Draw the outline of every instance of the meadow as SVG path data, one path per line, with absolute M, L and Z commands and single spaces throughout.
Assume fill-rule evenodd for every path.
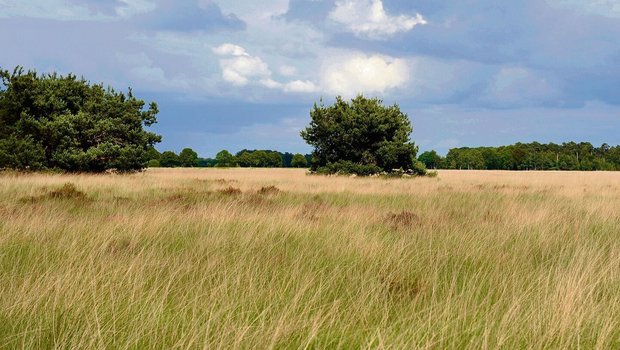
M 620 172 L 541 172 L 441 171 L 436 178 L 369 178 L 312 176 L 299 169 L 152 169 L 133 175 L 0 174 L 0 349 L 102 348 L 131 349 L 255 348 L 260 349 L 336 348 L 455 349 L 603 349 L 620 348 Z

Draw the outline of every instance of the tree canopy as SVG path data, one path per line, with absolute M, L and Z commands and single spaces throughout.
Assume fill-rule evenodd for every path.
M 60 169 L 69 171 L 98 172 L 114 169 L 121 171 L 131 171 L 143 169 L 147 164 L 151 147 L 161 140 L 160 136 L 143 129 L 156 123 L 157 105 L 153 102 L 145 109 L 145 102 L 133 96 L 131 88 L 127 94 L 105 87 L 101 84 L 91 84 L 84 79 L 71 74 L 65 76 L 54 74 L 39 75 L 34 71 L 25 71 L 19 67 L 12 72 L 0 69 L 0 168 L 27 169 Z
M 237 165 L 236 163 L 235 156 L 234 156 L 227 150 L 223 150 L 219 152 L 218 152 L 216 156 L 216 166 L 219 167 L 233 167 Z
M 401 111 L 398 105 L 384 106 L 382 100 L 375 98 L 366 98 L 360 95 L 348 102 L 338 96 L 333 105 L 329 106 L 315 104 L 310 113 L 312 123 L 300 133 L 304 140 L 314 148 L 312 169 L 331 173 L 342 172 L 346 173 L 369 174 L 381 172 L 391 172 L 396 169 L 419 174 L 424 173 L 424 167 L 420 165 L 416 159 L 417 147 L 410 140 L 410 135 L 413 130 L 408 116 Z
M 429 169 L 436 169 L 441 166 L 441 164 L 442 158 L 435 152 L 437 151 L 431 150 L 433 151 L 428 151 L 424 152 L 419 156 L 418 160 L 423 163 L 424 163 L 425 167 Z
M 500 170 L 620 170 L 620 146 L 613 147 L 606 144 L 596 147 L 587 142 L 569 142 L 561 144 L 543 144 L 535 142 L 495 147 L 478 147 L 472 148 L 466 147 L 450 149 L 445 158 L 439 157 L 432 161 L 438 164 L 437 168 L 454 169 L 477 169 Z M 433 151 L 423 153 L 418 160 L 428 162 Z
M 304 155 L 298 153 L 294 155 L 291 161 L 291 167 L 298 168 L 306 168 L 308 165 L 306 158 Z
M 178 155 L 172 151 L 166 151 L 161 154 L 159 161 L 159 164 L 163 167 L 177 167 L 182 165 Z
M 186 167 L 193 167 L 197 165 L 198 161 L 198 156 L 197 152 L 196 152 L 190 148 L 184 148 L 179 154 L 179 161 L 181 166 Z

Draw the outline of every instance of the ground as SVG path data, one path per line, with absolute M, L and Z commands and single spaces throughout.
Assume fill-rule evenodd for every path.
M 0 177 L 0 348 L 163 348 L 434 348 L 438 349 L 555 348 L 620 348 L 620 172 L 526 172 L 440 171 L 438 177 L 398 179 L 307 176 L 304 170 L 214 169 L 153 169 L 135 175 L 68 175 L 3 173 Z

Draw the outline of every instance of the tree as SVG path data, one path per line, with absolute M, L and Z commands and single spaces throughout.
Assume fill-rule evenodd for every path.
M 433 150 L 431 151 L 427 151 L 421 154 L 418 159 L 420 162 L 424 163 L 425 167 L 429 169 L 435 169 L 439 167 L 442 160 L 441 156 L 440 156 L 436 153 L 437 152 Z
M 255 157 L 252 152 L 244 151 L 242 152 L 237 154 L 235 158 L 237 163 L 240 167 L 252 167 L 256 166 L 256 162 Z
M 512 145 L 498 147 L 456 148 L 449 150 L 444 163 L 445 167 L 456 169 L 488 169 L 511 170 L 582 170 L 586 171 L 599 170 L 615 170 L 620 169 L 620 157 L 615 156 L 619 147 L 611 147 L 606 144 L 596 147 L 587 142 L 576 143 L 568 142 L 560 145 L 552 143 L 544 144 L 533 142 L 528 144 L 520 143 Z
M 215 159 L 209 158 L 198 158 L 197 163 L 197 167 L 213 167 L 215 166 L 217 161 Z
M 161 167 L 161 164 L 159 160 L 155 159 L 152 159 L 148 161 L 147 166 L 149 168 L 154 168 Z
M 143 169 L 149 160 L 148 151 L 162 137 L 144 129 L 156 123 L 157 105 L 152 102 L 145 111 L 145 102 L 134 97 L 131 90 L 126 94 L 88 82 L 71 74 L 64 76 L 55 74 L 39 75 L 33 71 L 24 72 L 19 66 L 12 73 L 0 69 L 0 168 L 31 169 L 60 169 L 70 171 L 101 172 L 110 169 L 122 171 L 133 171 Z
M 283 157 L 281 153 L 276 151 L 266 150 L 245 150 L 238 152 L 235 158 L 237 165 L 244 167 L 283 167 Z
M 161 153 L 154 147 L 150 147 L 147 149 L 147 153 L 146 156 L 148 160 L 159 160 L 161 156 Z
M 177 167 L 181 165 L 181 163 L 177 154 L 171 151 L 166 151 L 161 154 L 160 161 L 160 166 L 165 167 Z
M 180 152 L 179 157 L 179 161 L 181 166 L 186 167 L 193 167 L 197 165 L 198 158 L 198 154 L 193 150 L 190 148 L 185 148 Z
M 369 99 L 360 95 L 348 102 L 337 96 L 335 103 L 331 106 L 319 105 L 315 104 L 310 113 L 311 119 L 310 125 L 302 131 L 301 135 L 307 143 L 314 147 L 312 169 L 330 172 L 339 172 L 338 168 L 344 168 L 348 171 L 359 173 L 374 173 L 382 171 L 390 172 L 395 169 L 402 169 L 406 171 L 423 172 L 423 168 L 418 166 L 416 158 L 417 148 L 409 139 L 412 129 L 411 124 L 406 114 L 402 113 L 397 105 L 385 107 L 380 99 L 375 98 Z
M 293 167 L 292 164 L 292 160 L 294 156 L 292 153 L 286 152 L 282 154 L 281 154 L 283 162 L 283 166 L 287 168 Z
M 280 153 L 278 152 L 270 152 L 272 153 L 267 153 L 266 163 L 266 167 L 276 168 L 283 167 L 283 159 Z
M 307 163 L 306 159 L 303 155 L 299 154 L 295 154 L 292 159 L 291 162 L 291 166 L 295 168 L 303 168 L 307 167 Z
M 217 167 L 232 167 L 236 166 L 236 163 L 235 158 L 230 152 L 226 150 L 223 150 L 218 153 L 217 152 L 216 159 L 217 163 L 216 164 Z

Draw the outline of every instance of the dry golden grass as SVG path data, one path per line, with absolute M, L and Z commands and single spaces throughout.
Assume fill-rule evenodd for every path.
M 308 176 L 301 170 L 215 169 L 161 169 L 133 175 L 0 175 L 0 348 L 14 349 L 73 348 L 167 349 L 174 348 L 467 348 L 476 349 L 559 348 L 608 349 L 620 346 L 620 173 L 440 171 L 438 178 L 389 179 Z

